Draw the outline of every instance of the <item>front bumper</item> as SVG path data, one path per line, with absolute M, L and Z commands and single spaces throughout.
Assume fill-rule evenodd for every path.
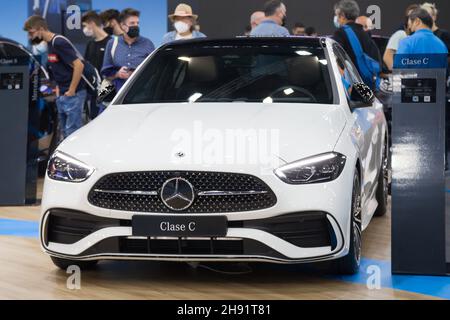
M 343 234 L 336 220 L 325 212 L 307 212 L 291 214 L 268 219 L 228 222 L 228 231 L 225 238 L 198 238 L 134 237 L 131 221 L 99 217 L 76 211 L 60 209 L 54 209 L 45 213 L 41 226 L 41 240 L 45 251 L 50 255 L 73 260 L 122 259 L 188 261 L 264 261 L 278 263 L 294 263 L 316 261 L 331 259 L 344 249 Z
M 348 254 L 349 248 L 351 197 L 353 170 L 352 166 L 347 166 L 338 179 L 330 183 L 302 186 L 287 185 L 272 174 L 262 178 L 279 200 L 273 207 L 256 211 L 206 214 L 209 216 L 225 216 L 228 221 L 228 230 L 226 236 L 221 238 L 141 238 L 134 236 L 131 222 L 135 214 L 164 217 L 172 214 L 140 213 L 113 210 L 95 207 L 87 201 L 89 193 L 97 181 L 108 173 L 98 171 L 86 182 L 79 184 L 70 184 L 46 179 L 42 207 L 41 232 L 41 243 L 45 252 L 52 256 L 73 260 L 148 260 L 171 261 L 253 261 L 280 263 L 306 263 L 340 258 Z M 82 219 L 94 220 L 94 226 L 87 226 L 81 236 L 61 240 L 52 236 L 51 215 L 55 210 L 74 212 L 83 215 Z M 283 233 L 300 233 L 299 242 L 287 238 Z M 182 214 L 189 217 L 204 216 L 205 214 Z M 315 233 L 317 226 L 321 226 L 322 233 Z M 313 224 L 301 224 L 306 219 Z M 75 230 L 66 229 L 68 235 Z M 74 222 L 81 219 L 72 219 L 69 226 Z M 325 228 L 328 235 L 323 237 Z M 307 242 L 308 237 L 315 240 Z M 281 220 L 286 222 L 277 224 Z

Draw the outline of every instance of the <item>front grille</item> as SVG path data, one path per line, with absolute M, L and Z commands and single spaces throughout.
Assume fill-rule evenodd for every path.
M 253 176 L 242 174 L 206 172 L 132 172 L 130 173 L 118 173 L 105 176 L 96 183 L 89 194 L 89 201 L 92 205 L 103 208 L 122 211 L 156 213 L 179 213 L 179 211 L 174 211 L 166 206 L 161 199 L 160 195 L 163 184 L 173 178 L 182 178 L 187 180 L 193 185 L 196 195 L 193 205 L 182 212 L 187 213 L 219 213 L 242 212 L 266 209 L 274 206 L 277 201 L 275 194 L 263 181 Z
M 165 255 L 169 254 L 180 255 L 212 255 L 216 254 L 233 255 L 242 255 L 244 252 L 244 240 L 218 240 L 214 239 L 206 240 L 188 240 L 182 239 L 176 240 L 130 239 L 122 238 L 119 243 L 120 251 L 121 253 L 130 254 L 161 254 Z

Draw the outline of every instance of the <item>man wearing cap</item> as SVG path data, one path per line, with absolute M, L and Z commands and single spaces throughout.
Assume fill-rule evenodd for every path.
M 168 16 L 171 22 L 172 22 L 175 30 L 166 34 L 163 38 L 163 44 L 174 41 L 181 40 L 185 40 L 199 38 L 204 38 L 207 36 L 202 33 L 194 29 L 197 23 L 198 15 L 193 14 L 192 8 L 186 4 L 179 4 L 176 8 L 174 13 Z

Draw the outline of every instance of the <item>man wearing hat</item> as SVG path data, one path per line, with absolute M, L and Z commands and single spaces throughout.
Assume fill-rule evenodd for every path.
M 163 39 L 163 44 L 174 41 L 179 40 L 186 40 L 188 39 L 203 38 L 207 36 L 195 29 L 196 23 L 197 23 L 198 15 L 193 14 L 192 8 L 186 4 L 179 4 L 176 8 L 174 13 L 168 16 L 171 22 L 172 22 L 175 30 L 166 34 Z

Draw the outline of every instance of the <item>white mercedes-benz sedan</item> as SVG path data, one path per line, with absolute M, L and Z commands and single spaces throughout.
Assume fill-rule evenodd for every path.
M 295 263 L 309 263 L 330 260 L 337 272 L 349 274 L 358 272 L 361 256 L 361 234 L 373 217 L 383 215 L 387 206 L 388 162 L 388 130 L 382 106 L 362 80 L 345 51 L 330 38 L 237 38 L 224 40 L 193 40 L 176 42 L 159 47 L 135 72 L 101 116 L 65 140 L 49 161 L 42 203 L 41 240 L 43 248 L 57 266 L 63 268 L 75 263 L 83 268 L 105 259 L 203 262 L 208 261 Z

